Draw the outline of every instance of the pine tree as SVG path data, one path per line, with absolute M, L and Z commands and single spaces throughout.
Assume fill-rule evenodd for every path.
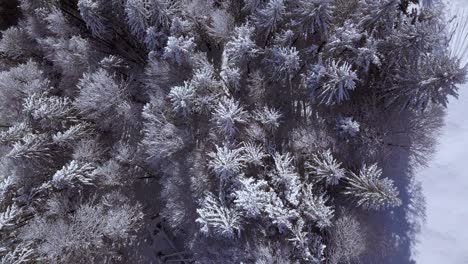
M 87 40 L 79 36 L 73 36 L 70 38 L 49 38 L 42 40 L 40 40 L 45 49 L 49 53 L 48 56 L 61 71 L 65 75 L 71 79 L 72 86 L 77 83 L 75 83 L 89 67 L 88 62 L 88 58 L 90 54 L 89 45 Z
M 239 68 L 237 67 L 232 67 L 228 65 L 224 64 L 226 65 L 223 65 L 222 70 L 220 74 L 220 78 L 221 77 L 223 82 L 228 89 L 232 91 L 239 91 L 240 87 L 241 77 L 241 73 Z
M 323 257 L 326 246 L 322 244 L 322 240 L 319 236 L 313 235 L 309 235 L 309 233 L 304 231 L 304 221 L 301 219 L 299 219 L 294 227 L 293 226 L 292 232 L 294 236 L 288 240 L 292 242 L 295 247 L 299 252 L 301 258 L 308 263 L 322 263 L 325 258 Z
M 144 42 L 146 45 L 147 49 L 153 51 L 161 47 L 166 40 L 167 42 L 167 37 L 163 32 L 157 31 L 157 30 L 153 25 L 146 30 L 146 34 Z
M 244 158 L 246 163 L 251 164 L 257 166 L 261 166 L 263 163 L 263 159 L 267 157 L 267 155 L 264 151 L 262 147 L 262 146 L 249 142 L 245 143 L 244 143 L 243 147 L 244 152 Z
M 390 207 L 401 206 L 401 201 L 398 197 L 398 191 L 394 186 L 392 181 L 386 178 L 381 179 L 382 171 L 376 164 L 369 165 L 371 166 L 364 165 L 359 172 L 359 174 L 352 173 L 347 179 L 348 181 L 348 185 L 344 193 L 353 197 L 357 200 L 357 205 L 367 209 L 375 210 L 384 209 Z
M 85 138 L 89 132 L 90 128 L 89 130 L 90 125 L 85 123 L 79 123 L 71 126 L 64 131 L 60 131 L 53 135 L 52 137 L 53 143 L 62 146 L 70 145 L 80 140 Z
M 47 24 L 47 28 L 54 34 L 61 37 L 77 36 L 78 30 L 76 26 L 72 24 L 68 23 L 67 18 L 63 11 L 58 8 L 54 6 L 49 11 L 45 16 L 44 19 Z
M 255 58 L 259 51 L 259 50 L 253 39 L 252 40 L 254 28 L 248 25 L 243 25 L 234 29 L 234 37 L 229 41 L 225 44 L 224 51 L 229 64 L 241 66 L 245 65 L 246 63 Z
M 14 250 L 9 252 L 1 259 L 1 263 L 4 264 L 16 264 L 27 263 L 35 260 L 35 253 L 33 249 L 32 249 L 27 245 L 19 245 L 19 246 L 14 249 Z
M 238 130 L 237 126 L 247 122 L 248 115 L 240 104 L 233 99 L 229 98 L 223 98 L 218 104 L 213 113 L 212 121 L 217 129 L 225 136 L 229 138 L 233 137 Z
M 322 228 L 330 227 L 332 224 L 332 219 L 334 215 L 334 211 L 332 207 L 325 205 L 329 198 L 322 192 L 315 193 L 311 185 L 308 185 L 302 188 L 302 199 L 301 208 L 305 216 L 310 219 L 316 223 L 317 227 Z
M 421 58 L 415 72 L 401 72 L 399 77 L 394 85 L 386 91 L 388 100 L 388 104 L 396 103 L 404 107 L 413 108 L 417 110 L 426 109 L 429 104 L 433 103 L 447 107 L 449 96 L 458 97 L 458 84 L 466 82 L 466 69 L 460 67 L 460 63 L 457 59 L 441 56 L 426 56 Z
M 322 34 L 326 33 L 328 29 L 331 12 L 331 8 L 329 0 L 314 0 L 310 1 L 306 0 L 301 0 L 297 2 L 297 6 L 294 10 L 294 14 L 295 18 L 293 21 L 293 25 L 299 27 L 299 31 L 306 37 L 318 32 Z
M 52 179 L 52 184 L 58 188 L 73 187 L 78 183 L 86 185 L 93 184 L 93 182 L 95 177 L 93 173 L 95 169 L 94 165 L 79 162 L 75 161 L 71 161 L 71 162 L 55 173 Z
M 24 122 L 19 122 L 21 123 L 16 123 L 10 127 L 6 130 L 0 132 L 0 142 L 4 145 L 9 145 L 19 141 L 27 134 L 32 132 L 31 128 L 28 124 Z
M 326 185 L 337 185 L 342 178 L 345 177 L 345 170 L 341 167 L 341 163 L 337 161 L 332 155 L 331 151 L 329 149 L 312 156 L 312 160 L 308 161 L 305 166 L 306 169 L 313 179 L 314 177 L 316 181 L 324 181 Z
M 157 160 L 163 157 L 169 157 L 178 151 L 181 150 L 188 140 L 186 133 L 167 120 L 163 113 L 160 112 L 158 105 L 154 102 L 150 102 L 144 106 L 142 115 L 145 121 L 143 130 L 144 136 L 141 142 L 145 151 L 149 158 L 156 158 Z
M 81 112 L 92 120 L 101 120 L 106 125 L 112 121 L 105 118 L 116 114 L 125 117 L 129 112 L 130 106 L 125 93 L 124 87 L 116 81 L 112 75 L 102 68 L 92 73 L 85 73 L 77 85 L 80 92 L 75 101 L 75 105 Z
M 237 191 L 235 193 L 236 198 L 234 201 L 235 205 L 243 211 L 244 211 L 247 217 L 254 218 L 259 217 L 265 210 L 265 208 L 269 200 L 269 196 L 268 192 L 264 190 L 268 185 L 266 181 L 262 180 L 255 181 L 254 179 L 242 177 L 240 181 L 242 187 Z
M 264 126 L 270 131 L 274 131 L 275 130 L 279 127 L 280 123 L 280 119 L 282 116 L 280 112 L 274 109 L 268 108 L 269 107 L 265 107 L 262 109 L 257 110 L 254 114 L 254 119 L 256 120 Z
M 219 10 L 214 10 L 211 14 L 210 19 L 212 23 L 208 28 L 208 34 L 213 40 L 221 43 L 225 41 L 231 37 L 230 33 L 231 33 L 232 29 L 234 26 L 234 19 L 231 14 L 227 11 L 222 9 L 217 9 Z
M 183 86 L 178 86 L 172 87 L 170 92 L 169 93 L 169 99 L 170 99 L 173 106 L 174 111 L 177 112 L 184 114 L 182 115 L 187 115 L 190 111 L 194 102 L 195 93 L 194 89 L 190 83 L 186 82 L 185 82 Z
M 319 67 L 319 70 L 313 69 L 309 73 L 308 81 L 310 89 L 318 89 L 318 91 L 314 91 L 318 100 L 322 103 L 328 105 L 340 104 L 342 102 L 349 99 L 349 92 L 355 89 L 357 80 L 358 80 L 356 72 L 351 69 L 351 65 L 346 62 L 343 62 L 339 61 L 328 61 L 325 66 Z M 317 81 L 320 86 L 316 86 Z
M 53 150 L 48 136 L 44 134 L 27 134 L 21 138 L 21 140 L 14 143 L 11 150 L 6 156 L 7 157 L 18 160 L 41 161 L 49 162 L 53 155 Z
M 20 210 L 16 205 L 16 204 L 11 205 L 13 206 L 8 206 L 4 212 L 0 213 L 0 231 L 3 231 L 7 229 L 15 228 L 16 224 L 16 221 L 20 212 Z
M 275 181 L 281 185 L 285 187 L 285 195 L 287 200 L 291 203 L 295 205 L 299 204 L 298 196 L 299 198 L 300 186 L 299 175 L 295 171 L 293 163 L 293 157 L 289 153 L 283 154 L 276 153 L 273 157 L 275 166 L 275 170 L 273 175 Z
M 281 199 L 276 195 L 272 194 L 267 205 L 265 209 L 267 215 L 271 222 L 271 224 L 275 225 L 278 229 L 280 233 L 284 233 L 292 228 L 292 221 L 298 218 L 298 213 L 295 209 L 287 207 Z
M 271 75 L 273 79 L 280 80 L 286 80 L 290 79 L 295 72 L 300 68 L 300 62 L 299 53 L 295 47 L 287 48 L 281 47 L 279 48 L 275 47 L 269 52 L 271 53 L 270 57 L 266 59 L 266 62 L 272 70 Z
M 32 45 L 28 35 L 21 28 L 15 27 L 11 27 L 6 30 L 2 32 L 2 38 L 0 41 L 0 52 L 6 56 L 15 59 L 17 59 L 23 56 L 26 56 L 31 54 Z
M 109 29 L 107 28 L 104 14 L 105 10 L 104 1 L 94 0 L 79 0 L 77 5 L 81 16 L 86 23 L 87 27 L 90 29 L 93 34 L 99 37 L 103 37 L 108 33 Z
M 171 1 L 163 0 L 130 0 L 125 2 L 125 6 L 126 20 L 129 26 L 131 31 L 136 38 L 141 41 L 145 39 L 145 34 L 150 27 L 167 27 L 169 23 L 169 17 L 168 17 L 171 7 Z
M 229 178 L 241 172 L 241 169 L 245 166 L 244 161 L 245 160 L 242 154 L 244 148 L 230 149 L 226 146 L 216 146 L 216 152 L 210 152 L 208 155 L 211 159 L 207 165 L 214 171 L 216 175 L 223 179 Z
M 360 129 L 360 124 L 356 121 L 354 121 L 352 117 L 339 117 L 337 121 L 337 127 L 338 133 L 344 136 L 347 136 L 354 137 L 359 133 Z
M 192 78 L 190 82 L 190 84 L 199 94 L 201 91 L 212 90 L 217 90 L 221 85 L 220 81 L 218 81 L 215 77 L 214 69 L 212 65 L 208 63 L 202 63 L 201 67 L 195 70 Z
M 286 12 L 286 8 L 285 4 L 283 0 L 270 0 L 263 9 L 258 10 L 254 15 L 253 20 L 257 27 L 261 29 L 269 35 L 274 32 L 279 25 L 284 19 Z
M 18 115 L 21 111 L 21 106 L 23 98 L 30 94 L 36 92 L 40 93 L 48 89 L 50 83 L 48 79 L 43 76 L 43 72 L 37 63 L 31 60 L 27 62 L 19 65 L 15 67 L 11 67 L 8 71 L 4 71 L 0 72 L 0 95 L 2 115 L 7 121 L 10 119 L 18 119 Z
M 184 37 L 182 36 L 177 38 L 177 37 L 170 36 L 167 41 L 167 45 L 164 49 L 163 57 L 168 60 L 174 63 L 179 65 L 183 65 L 190 64 L 191 59 L 191 55 L 194 51 L 195 46 L 193 38 Z
M 5 197 L 12 188 L 13 188 L 14 184 L 12 178 L 13 177 L 4 177 L 0 183 L 0 203 L 4 202 L 6 197 Z
M 30 115 L 33 120 L 40 122 L 42 126 L 45 126 L 63 123 L 66 122 L 71 122 L 77 119 L 73 109 L 71 100 L 65 97 L 47 96 L 44 94 L 35 94 L 35 93 L 24 99 L 23 107 L 23 111 L 29 115 Z
M 232 239 L 239 235 L 242 227 L 241 223 L 241 218 L 238 212 L 233 209 L 228 208 L 220 203 L 212 194 L 207 194 L 204 200 L 200 209 L 196 209 L 199 216 L 196 221 L 198 223 L 202 225 L 201 230 L 204 233 L 226 238 Z

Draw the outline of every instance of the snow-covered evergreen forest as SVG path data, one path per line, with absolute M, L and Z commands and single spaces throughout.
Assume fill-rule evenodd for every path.
M 449 97 L 457 97 L 458 86 L 466 81 L 466 66 L 459 61 L 467 49 L 457 44 L 466 37 L 455 32 L 464 24 L 447 10 L 440 0 L 61 0 L 0 0 L 0 249 L 1 264 L 40 263 L 196 263 L 200 264 L 373 263 L 412 263 L 411 253 L 424 213 L 424 198 L 413 174 L 427 163 L 433 151 Z

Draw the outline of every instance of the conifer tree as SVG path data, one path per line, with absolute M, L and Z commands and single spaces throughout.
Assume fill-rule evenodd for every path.
M 341 167 L 341 163 L 336 160 L 332 155 L 331 150 L 327 150 L 316 154 L 314 154 L 311 161 L 305 164 L 306 168 L 313 178 L 316 178 L 317 181 L 325 181 L 326 185 L 336 185 L 340 182 L 338 181 L 345 176 L 345 170 Z
M 373 209 L 377 210 L 382 208 L 398 206 L 402 203 L 398 196 L 398 192 L 391 180 L 385 178 L 381 178 L 382 170 L 375 164 L 369 165 L 371 166 L 364 165 L 359 172 L 359 174 L 352 173 L 348 178 L 348 185 L 344 193 L 355 197 L 358 205 L 366 209 Z
M 202 204 L 202 208 L 196 210 L 200 217 L 195 221 L 202 225 L 201 232 L 208 234 L 212 234 L 217 236 L 229 238 L 233 238 L 238 235 L 241 229 L 241 219 L 239 213 L 220 204 L 217 200 L 212 194 L 208 194 Z

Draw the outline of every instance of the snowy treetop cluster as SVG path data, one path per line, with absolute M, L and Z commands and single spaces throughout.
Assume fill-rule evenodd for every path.
M 416 0 L 19 0 L 16 21 L 8 20 L 0 40 L 0 263 L 268 263 L 383 263 L 384 251 L 398 251 L 398 237 L 380 221 L 406 221 L 417 197 L 411 172 L 426 162 L 431 153 L 449 98 L 457 96 L 458 85 L 466 82 L 466 68 L 450 47 L 453 40 L 453 19 L 438 0 L 420 3 Z

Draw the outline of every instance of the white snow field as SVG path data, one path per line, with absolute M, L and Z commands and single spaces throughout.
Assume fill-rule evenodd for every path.
M 437 150 L 428 168 L 420 171 L 417 175 L 423 186 L 423 191 L 426 198 L 426 222 L 419 237 L 420 241 L 416 248 L 415 259 L 417 264 L 468 264 L 468 166 L 468 84 L 460 87 L 460 95 L 458 100 L 451 100 L 447 110 L 446 124 L 439 139 Z M 455 0 L 455 5 L 468 11 L 468 0 Z

